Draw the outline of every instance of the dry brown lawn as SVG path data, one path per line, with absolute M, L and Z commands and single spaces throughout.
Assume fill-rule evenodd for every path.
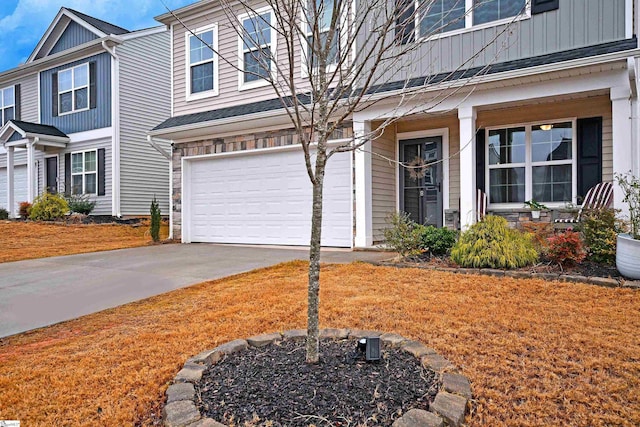
M 454 362 L 471 379 L 475 398 L 467 424 L 473 426 L 640 426 L 640 293 L 625 289 L 611 289 L 587 285 L 468 275 L 354 264 L 325 266 L 322 274 L 321 327 L 361 328 L 395 332 L 423 342 Z M 21 419 L 26 426 L 109 426 L 150 425 L 157 421 L 167 385 L 188 357 L 226 341 L 261 333 L 304 327 L 306 312 L 306 263 L 295 262 L 199 285 L 7 339 L 0 344 L 0 419 Z
M 6 262 L 55 256 L 76 254 L 143 246 L 151 243 L 151 238 L 148 232 L 149 226 L 134 227 L 127 225 L 104 224 L 100 225 L 72 225 L 52 223 L 0 221 L 0 262 Z M 161 231 L 161 238 L 166 238 L 169 229 L 166 225 Z

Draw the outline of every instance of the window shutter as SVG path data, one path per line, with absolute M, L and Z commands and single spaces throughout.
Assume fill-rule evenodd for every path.
M 602 117 L 577 119 L 577 140 L 578 151 L 577 155 L 578 187 L 578 192 L 579 202 L 581 202 L 589 189 L 602 181 Z
M 65 180 L 64 184 L 65 188 L 65 194 L 70 195 L 71 193 L 71 153 L 65 153 L 64 161 L 65 163 Z
M 486 193 L 485 188 L 485 129 L 479 129 L 476 134 L 476 187 Z
M 559 0 L 532 0 L 531 9 L 531 14 L 537 14 L 555 10 L 559 8 Z
M 413 0 L 396 0 L 396 9 L 395 36 L 397 41 L 402 44 L 405 44 L 413 42 L 415 33 L 415 4 Z
M 97 150 L 98 160 L 98 196 L 105 196 L 105 186 L 106 182 L 105 169 L 105 149 L 103 148 Z
M 21 120 L 21 85 L 17 83 L 14 87 L 14 100 L 15 104 L 14 111 L 14 116 L 15 120 Z
M 52 75 L 52 116 L 57 118 L 58 114 L 58 74 L 59 73 L 55 72 Z
M 89 62 L 89 89 L 90 105 L 90 109 L 95 109 L 97 104 L 97 98 L 96 75 L 96 63 L 96 61 Z

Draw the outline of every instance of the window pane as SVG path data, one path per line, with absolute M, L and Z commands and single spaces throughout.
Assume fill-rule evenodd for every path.
M 245 82 L 249 82 L 259 80 L 262 78 L 268 78 L 271 69 L 270 50 L 269 48 L 263 48 L 263 49 L 251 51 L 244 54 L 244 66 L 246 71 L 245 75 Z
M 422 0 L 423 10 L 419 11 L 422 18 L 420 22 L 420 36 L 426 36 L 431 34 L 458 29 L 465 28 L 465 0 Z
M 568 165 L 536 166 L 532 168 L 533 194 L 533 198 L 538 201 L 547 202 L 567 202 L 571 201 L 572 189 L 572 165 Z
M 14 107 L 8 107 L 10 108 L 6 108 L 3 110 L 4 114 L 3 120 L 3 124 L 10 120 L 14 119 L 15 118 L 15 114 Z
M 271 43 L 271 30 L 270 23 L 271 13 L 266 13 L 252 18 L 246 19 L 243 21 L 243 25 L 245 33 L 243 34 L 244 48 L 246 50 L 269 44 Z
M 95 150 L 90 152 L 86 152 L 84 156 L 84 171 L 87 172 L 95 172 L 96 170 L 96 154 Z
M 58 92 L 62 92 L 67 91 L 72 89 L 72 73 L 71 69 L 67 70 L 61 71 L 58 74 Z
M 192 64 L 213 58 L 213 50 L 208 46 L 213 46 L 213 30 L 198 34 L 198 37 L 194 36 L 190 36 L 190 63 Z
M 489 177 L 490 193 L 490 203 L 501 203 L 524 202 L 525 196 L 525 168 L 519 168 L 490 169 Z
M 79 87 L 88 85 L 88 63 L 83 65 L 75 68 L 74 71 L 74 89 Z
M 525 163 L 525 128 L 523 128 L 503 129 L 493 130 L 489 131 L 489 164 L 495 165 L 499 164 L 520 163 Z
M 60 94 L 60 113 L 64 113 L 72 111 L 73 107 L 72 102 L 73 97 L 72 92 L 67 92 L 63 94 Z
M 316 15 L 317 17 L 317 27 L 319 31 L 330 28 L 332 19 L 333 11 L 334 0 L 312 0 L 309 2 L 308 11 L 309 22 L 312 27 L 315 23 Z M 311 32 L 313 28 L 309 28 L 307 32 Z
M 14 86 L 7 88 L 6 87 L 3 91 L 3 97 L 2 95 L 3 101 L 2 106 L 4 107 L 13 105 L 15 104 L 14 91 Z
M 85 87 L 85 88 L 77 90 L 74 91 L 75 97 L 75 109 L 83 109 L 88 107 L 88 88 Z
M 532 126 L 532 161 L 537 162 L 557 160 L 567 160 L 572 158 L 572 138 L 573 136 L 571 123 L 561 123 L 563 124 L 544 125 Z M 546 126 L 546 130 L 540 128 Z M 551 130 L 547 126 L 552 126 Z
M 83 153 L 73 153 L 72 156 L 71 162 L 72 162 L 71 168 L 72 173 L 79 173 L 83 172 Z
M 82 181 L 83 176 L 81 175 L 73 175 L 72 178 L 72 194 L 82 194 L 83 190 L 82 188 L 82 184 L 83 180 Z
M 213 90 L 213 62 L 209 62 L 203 64 L 191 67 L 191 92 L 196 93 L 211 90 Z
M 480 24 L 515 16 L 524 12 L 525 10 L 526 0 L 474 0 L 473 17 L 474 26 Z
M 85 193 L 89 193 L 93 194 L 97 192 L 96 189 L 96 175 L 97 174 L 94 173 L 90 174 L 86 174 L 85 177 Z

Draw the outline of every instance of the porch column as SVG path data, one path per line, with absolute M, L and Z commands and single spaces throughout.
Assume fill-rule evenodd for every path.
M 372 175 L 371 142 L 369 139 L 371 128 L 370 122 L 354 121 L 353 126 L 355 144 L 361 144 L 364 138 L 368 139 L 360 148 L 355 151 L 355 214 L 356 224 L 355 247 L 369 247 L 373 245 L 372 206 Z
M 463 231 L 475 223 L 476 215 L 476 146 L 475 142 L 476 124 L 476 111 L 475 107 L 470 106 L 468 107 L 460 107 L 458 111 L 460 134 L 460 224 Z
M 611 88 L 610 96 L 612 107 L 612 126 L 613 148 L 613 170 L 614 174 L 625 174 L 634 170 L 633 158 L 632 154 L 637 147 L 633 147 L 632 128 L 632 105 L 630 88 L 622 86 Z M 621 214 L 628 217 L 628 209 L 622 201 L 624 196 L 622 190 L 618 185 L 614 185 L 614 207 L 622 210 Z
M 35 197 L 35 181 L 35 153 L 34 142 L 27 142 L 26 146 L 27 150 L 27 201 L 32 204 Z
M 7 180 L 6 178 L 7 186 L 7 209 L 11 218 L 15 218 L 16 216 L 14 198 L 14 147 L 7 147 Z

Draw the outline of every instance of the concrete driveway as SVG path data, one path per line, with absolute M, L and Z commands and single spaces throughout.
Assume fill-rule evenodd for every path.
M 0 338 L 36 328 L 49 325 L 198 283 L 296 259 L 308 259 L 308 248 L 242 246 L 203 244 L 171 244 L 15 262 L 0 264 Z M 355 252 L 344 250 L 322 250 L 322 262 L 350 262 L 356 260 L 379 260 L 389 258 L 389 253 L 371 252 Z

